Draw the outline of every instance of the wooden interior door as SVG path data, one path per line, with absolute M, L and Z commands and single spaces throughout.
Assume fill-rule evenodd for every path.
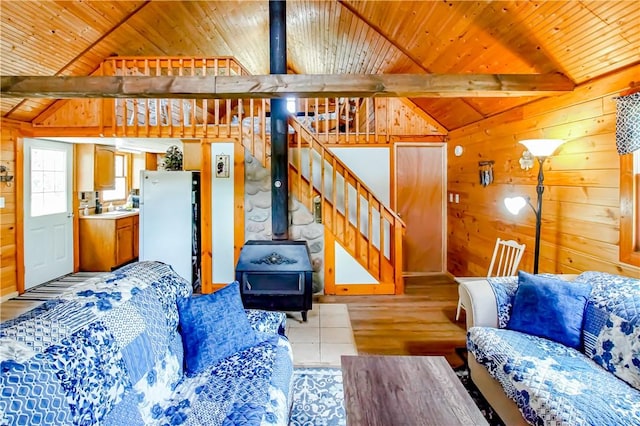
M 404 239 L 403 254 L 404 260 L 403 273 L 407 275 L 416 275 L 441 272 L 445 271 L 446 235 L 445 164 L 445 144 L 397 144 L 395 156 L 396 186 L 396 207 L 407 227 Z

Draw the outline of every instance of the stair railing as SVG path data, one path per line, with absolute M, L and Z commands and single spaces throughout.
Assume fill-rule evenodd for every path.
M 314 211 L 314 200 L 322 202 L 322 220 L 350 254 L 381 282 L 394 282 L 401 277 L 402 263 L 402 239 L 406 226 L 396 213 L 389 208 L 335 155 L 306 127 L 296 119 L 291 119 L 290 124 L 295 131 L 293 135 L 294 139 L 290 160 L 292 171 L 290 175 L 290 186 L 298 200 L 306 204 L 310 211 Z

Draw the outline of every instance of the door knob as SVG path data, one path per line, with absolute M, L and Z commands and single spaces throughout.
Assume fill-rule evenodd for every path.
M 74 213 L 70 212 L 72 213 L 68 213 L 67 217 L 69 218 L 73 218 L 74 217 Z

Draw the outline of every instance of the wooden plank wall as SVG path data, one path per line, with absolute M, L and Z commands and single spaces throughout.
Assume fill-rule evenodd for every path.
M 377 134 L 384 135 L 425 135 L 446 134 L 447 130 L 434 120 L 412 102 L 405 98 L 381 98 L 375 99 L 376 115 L 375 122 Z
M 448 203 L 448 271 L 456 276 L 482 276 L 486 274 L 496 237 L 513 238 L 527 245 L 521 269 L 532 271 L 534 248 L 535 216 L 528 207 L 517 216 L 510 215 L 503 206 L 505 196 L 529 195 L 535 204 L 538 164 L 528 171 L 521 170 L 519 160 L 524 149 L 517 141 L 532 138 L 558 138 L 567 140 L 544 165 L 545 185 L 542 218 L 540 272 L 577 273 L 587 270 L 597 270 L 639 277 L 640 268 L 619 262 L 620 178 L 620 160 L 615 147 L 615 96 L 627 89 L 640 73 L 640 64 L 577 87 L 573 93 L 540 100 L 451 132 L 448 153 L 448 192 L 460 195 L 460 204 Z M 486 187 L 479 186 L 478 161 L 494 160 L 494 183 Z M 455 145 L 464 146 L 464 153 L 459 158 L 453 155 Z
M 3 119 L 0 134 L 0 164 L 6 166 L 14 178 L 9 187 L 6 183 L 0 183 L 0 196 L 5 198 L 5 207 L 0 210 L 0 299 L 4 298 L 17 290 L 17 270 L 16 209 L 16 147 L 18 135 L 19 124 Z

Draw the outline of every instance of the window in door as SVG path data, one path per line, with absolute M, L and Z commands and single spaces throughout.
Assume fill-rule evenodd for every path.
M 102 196 L 103 201 L 125 200 L 127 196 L 127 188 L 128 184 L 127 179 L 127 158 L 125 154 L 115 154 L 115 189 L 103 191 Z
M 640 150 L 636 150 L 634 153 L 621 156 L 621 172 L 620 195 L 621 221 L 620 232 L 620 253 L 621 261 L 633 265 L 640 266 Z
M 61 151 L 36 148 L 32 148 L 31 153 L 31 216 L 34 217 L 66 212 L 67 208 L 67 190 L 66 179 L 67 169 L 65 152 Z

